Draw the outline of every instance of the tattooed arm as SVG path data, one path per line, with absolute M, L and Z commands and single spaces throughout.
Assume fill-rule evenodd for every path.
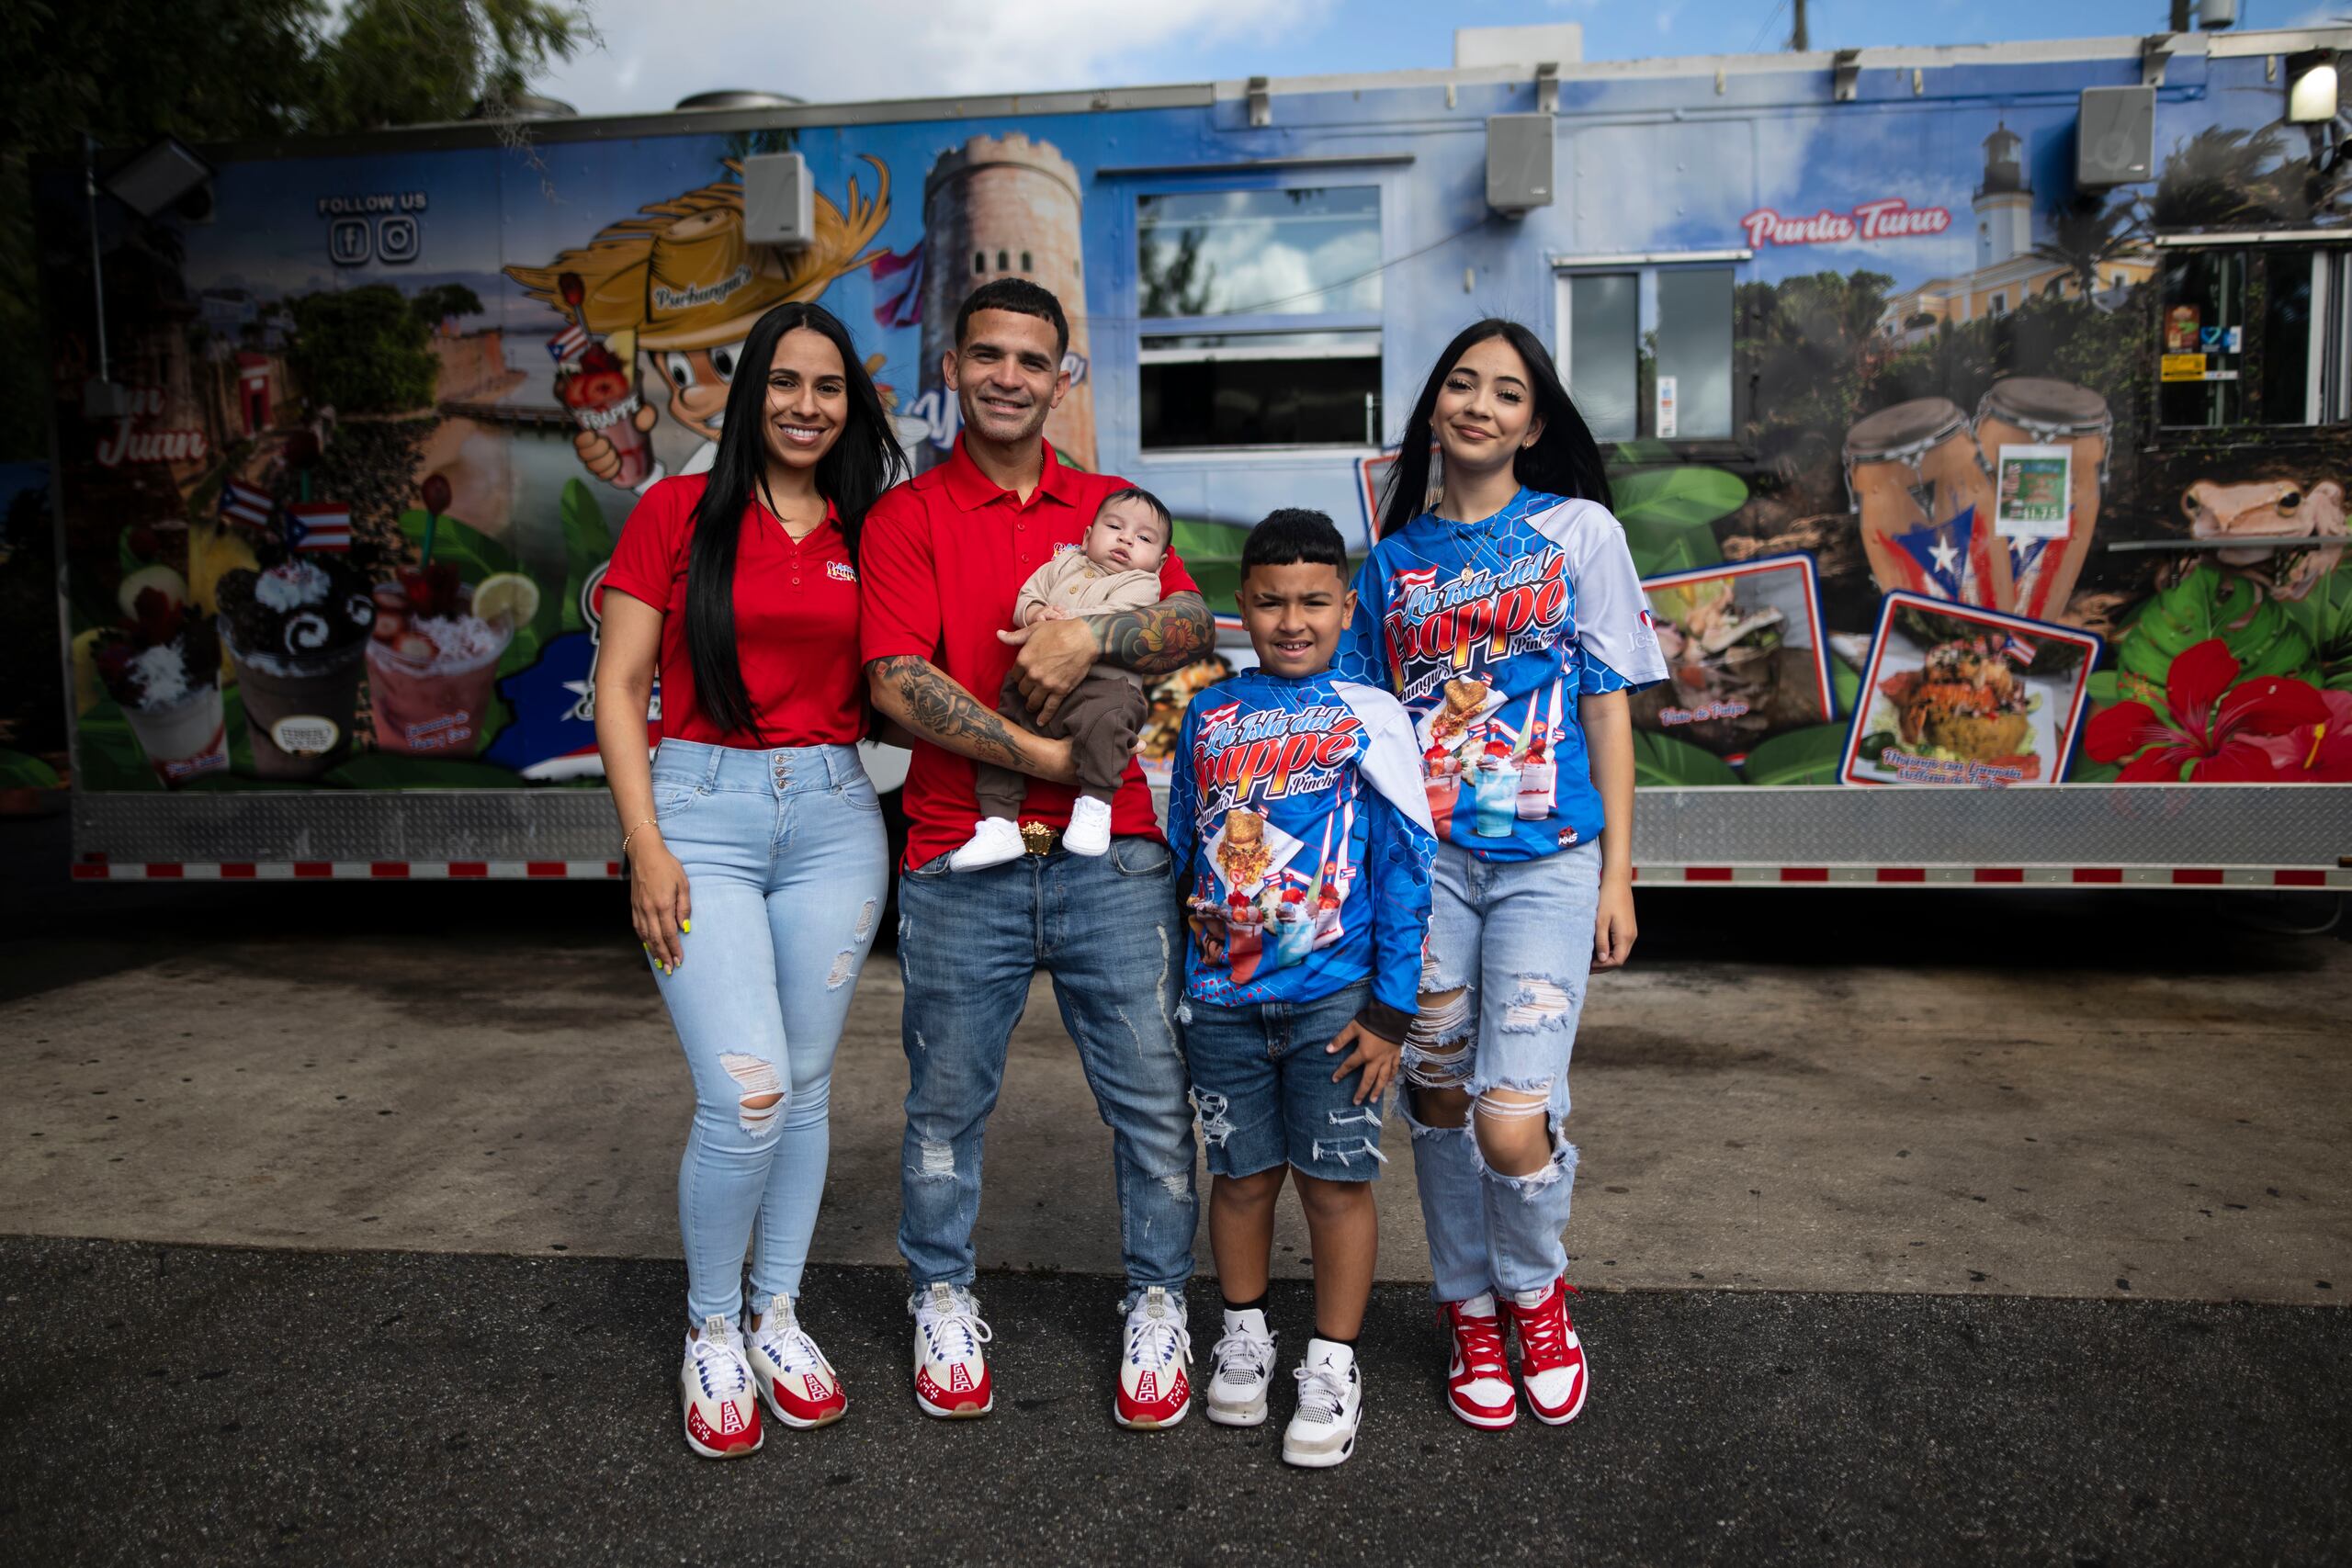
M 1018 689 L 1039 726 L 1049 724 L 1063 702 L 1097 661 L 1116 665 L 1150 679 L 1171 671 L 1207 655 L 1214 647 L 1214 622 L 1201 593 L 1185 590 L 1141 609 L 1091 615 L 1066 622 L 1042 622 L 1016 633 L 999 633 L 1002 640 L 1021 646 Z
M 1076 777 L 1069 742 L 1038 736 L 1010 723 L 978 701 L 968 691 L 928 660 L 910 654 L 874 659 L 865 667 L 875 708 L 911 734 L 963 756 L 1052 781 L 1070 784 Z

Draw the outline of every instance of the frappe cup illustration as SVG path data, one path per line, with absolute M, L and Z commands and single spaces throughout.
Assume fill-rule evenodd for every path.
M 1229 895 L 1227 904 L 1227 953 L 1228 966 L 1235 983 L 1245 983 L 1255 974 L 1263 954 L 1264 917 L 1256 901 L 1238 892 Z
M 527 622 L 538 604 L 536 585 L 515 574 L 497 574 L 470 590 L 456 582 L 454 572 L 444 566 L 405 570 L 398 581 L 377 586 L 378 619 L 367 649 L 372 716 L 378 748 L 383 751 L 412 755 L 471 756 L 480 744 L 499 665 L 518 625 Z
M 358 574 L 337 558 L 299 554 L 257 571 L 242 569 L 224 574 L 219 585 L 219 631 L 236 674 L 258 776 L 301 779 L 318 778 L 349 753 L 361 661 L 375 616 L 374 602 Z
M 228 767 L 223 706 L 218 679 L 220 647 L 211 625 L 189 615 L 185 581 L 169 567 L 150 566 L 130 575 L 119 593 L 127 616 L 122 626 L 99 635 L 93 661 L 108 694 L 118 703 L 151 768 L 167 788 Z
M 1304 962 L 1312 951 L 1315 931 L 1305 888 L 1294 886 L 1284 889 L 1278 903 L 1273 919 L 1274 941 L 1273 966 L 1279 968 L 1291 967 Z
M 1507 838 L 1515 830 L 1520 771 L 1513 762 L 1508 743 L 1497 739 L 1487 744 L 1475 772 L 1476 817 L 1473 830 L 1476 837 Z
M 1457 756 L 1442 744 L 1430 746 L 1424 758 L 1425 785 L 1428 804 L 1436 836 L 1442 840 L 1449 834 L 1453 812 L 1461 788 L 1461 764 Z
M 1552 814 L 1555 797 L 1556 764 L 1554 761 L 1540 732 L 1530 745 L 1521 766 L 1516 799 L 1518 818 L 1522 820 L 1544 820 Z
M 600 435 L 610 445 L 620 467 L 610 482 L 631 490 L 645 479 L 652 462 L 650 433 L 636 423 L 642 402 L 629 368 L 605 343 L 594 340 L 580 322 L 586 285 L 579 274 L 567 272 L 559 279 L 559 288 L 569 308 L 574 324 L 550 342 L 550 351 L 559 360 L 554 389 L 580 430 Z

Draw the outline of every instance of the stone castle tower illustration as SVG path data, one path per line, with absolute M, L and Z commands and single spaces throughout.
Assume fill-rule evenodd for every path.
M 922 389 L 941 389 L 940 362 L 952 351 L 956 314 L 971 288 L 1005 275 L 1024 277 L 1055 293 L 1070 322 L 1068 365 L 1074 378 L 1071 391 L 1047 422 L 1044 434 L 1070 462 L 1091 470 L 1096 465 L 1096 441 L 1082 258 L 1080 184 L 1075 166 L 1052 145 L 1015 132 L 1001 137 L 976 136 L 939 158 L 926 178 L 924 197 L 924 267 L 922 311 Z M 944 451 L 926 442 L 916 457 L 926 468 L 944 456 Z

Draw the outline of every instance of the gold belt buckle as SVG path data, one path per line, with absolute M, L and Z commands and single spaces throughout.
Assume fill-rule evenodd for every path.
M 1029 855 L 1042 858 L 1051 853 L 1057 844 L 1060 836 L 1058 831 L 1043 823 L 1033 821 L 1023 821 L 1018 827 L 1025 850 Z

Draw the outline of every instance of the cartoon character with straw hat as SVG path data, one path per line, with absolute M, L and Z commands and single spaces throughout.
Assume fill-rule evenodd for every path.
M 580 427 L 573 443 L 588 472 L 605 482 L 641 491 L 666 475 L 647 442 L 659 419 L 654 390 L 639 396 L 632 366 L 642 367 L 676 423 L 703 440 L 680 472 L 705 472 L 714 457 L 730 380 L 751 326 L 777 303 L 818 299 L 834 279 L 870 264 L 883 250 L 865 251 L 888 217 L 889 175 L 880 160 L 865 156 L 878 181 L 870 202 L 850 180 L 846 212 L 820 193 L 815 197 L 815 240 L 790 251 L 750 243 L 744 231 L 742 186 L 722 181 L 641 209 L 641 215 L 604 228 L 585 248 L 562 251 L 548 266 L 508 266 L 505 274 L 565 318 L 568 325 L 550 341 L 559 394 Z

